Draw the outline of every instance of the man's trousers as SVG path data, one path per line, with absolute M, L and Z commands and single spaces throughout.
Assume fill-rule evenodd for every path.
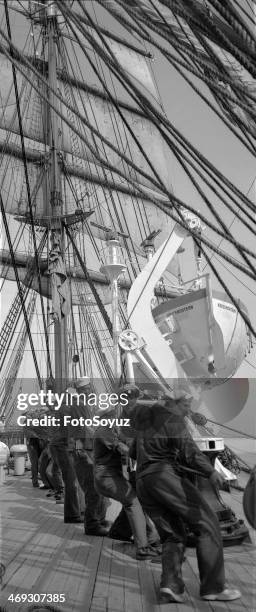
M 83 450 L 76 450 L 72 452 L 76 476 L 80 486 L 84 493 L 85 503 L 84 525 L 85 533 L 96 530 L 100 527 L 106 516 L 106 512 L 108 504 L 107 499 L 97 491 L 96 491 L 94 483 L 93 464 L 88 451 Z
M 32 484 L 35 486 L 38 486 L 38 463 L 41 452 L 41 451 L 38 438 L 31 438 L 27 443 L 27 447 L 31 465 Z
M 184 589 L 181 568 L 186 540 L 186 525 L 194 532 L 196 539 L 196 549 L 200 580 L 200 591 L 201 595 L 220 592 L 224 589 L 225 579 L 222 541 L 218 519 L 199 491 L 187 478 L 183 478 L 178 475 L 170 464 L 163 464 L 160 470 L 137 478 L 137 494 L 145 510 L 154 522 L 158 530 L 163 546 L 162 566 L 163 564 L 162 587 L 170 587 L 174 592 L 181 593 Z
M 65 487 L 64 490 L 64 521 L 69 521 L 73 519 L 77 519 L 81 517 L 77 481 L 84 493 L 85 505 L 84 524 L 85 528 L 85 532 L 97 529 L 105 518 L 107 505 L 107 500 L 94 489 L 93 465 L 86 451 L 82 450 L 78 450 L 68 451 L 68 448 L 63 445 L 50 445 L 50 450 L 52 455 L 58 462 L 60 466 Z
M 77 486 L 76 474 L 72 454 L 64 444 L 50 444 L 50 451 L 52 456 L 59 466 L 60 467 L 64 484 L 64 522 L 78 519 L 81 517 Z
M 134 537 L 134 541 L 137 548 L 142 548 L 147 547 L 148 542 L 147 541 L 146 522 L 144 513 L 138 499 L 135 491 L 128 480 L 123 475 L 122 471 L 117 469 L 99 466 L 95 468 L 94 477 L 95 475 L 95 485 L 98 492 L 105 496 L 119 501 L 122 505 L 127 515 L 131 528 Z

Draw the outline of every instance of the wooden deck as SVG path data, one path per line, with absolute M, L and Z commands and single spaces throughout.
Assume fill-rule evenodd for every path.
M 63 520 L 63 506 L 55 504 L 53 500 L 45 497 L 45 492 L 32 488 L 30 478 L 26 475 L 22 477 L 8 476 L 5 484 L 0 487 L 1 507 L 1 561 L 6 569 L 2 582 L 0 610 L 6 609 L 7 612 L 24 612 L 31 607 L 32 603 L 11 603 L 8 599 L 11 593 L 65 593 L 66 603 L 53 603 L 57 611 L 66 612 L 165 612 L 170 609 L 174 612 L 186 612 L 192 609 L 202 612 L 213 611 L 256 612 L 256 557 L 254 544 L 247 544 L 225 549 L 227 581 L 242 590 L 243 598 L 230 604 L 220 603 L 209 604 L 201 601 L 198 596 L 199 588 L 195 550 L 187 549 L 187 559 L 183 567 L 187 591 L 187 601 L 181 605 L 173 604 L 159 606 L 157 595 L 160 578 L 160 565 L 135 560 L 132 545 L 97 537 L 85 536 L 83 532 L 83 525 L 64 525 Z M 241 493 L 234 491 L 232 495 L 232 507 L 238 515 L 242 517 Z M 227 500 L 231 506 L 231 499 L 229 494 Z M 251 535 L 255 542 L 255 532 Z M 119 511 L 116 505 L 114 512 Z

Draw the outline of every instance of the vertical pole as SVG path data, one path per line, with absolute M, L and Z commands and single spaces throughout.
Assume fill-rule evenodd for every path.
M 121 374 L 121 358 L 120 354 L 119 341 L 120 325 L 118 309 L 119 302 L 118 297 L 118 279 L 114 278 L 112 282 L 112 314 L 113 336 L 113 340 L 114 362 L 114 376 L 116 381 L 120 380 Z
M 49 143 L 51 154 L 50 187 L 50 205 L 51 223 L 50 225 L 51 243 L 53 250 L 57 242 L 60 246 L 61 254 L 64 258 L 64 230 L 62 225 L 61 218 L 63 211 L 63 206 L 61 194 L 61 180 L 59 162 L 58 160 L 59 142 L 60 137 L 58 127 L 58 120 L 55 110 L 51 107 L 49 107 L 48 115 L 49 119 Z M 56 392 L 62 392 L 67 383 L 68 377 L 67 342 L 67 331 L 66 316 L 54 322 L 55 362 L 55 370 Z M 57 87 L 57 64 L 56 45 L 57 27 L 56 8 L 54 3 L 50 0 L 48 0 L 47 6 L 48 34 L 48 72 L 49 84 L 54 91 L 49 90 L 49 101 L 55 107 L 57 103 L 54 93 Z
M 114 366 L 114 377 L 117 382 L 120 379 L 121 373 L 121 360 L 119 342 L 120 323 L 119 318 L 119 303 L 118 276 L 114 275 L 113 274 L 111 286 L 112 294 L 112 315 L 113 337 Z M 118 268 L 119 262 L 118 249 L 119 245 L 117 241 L 111 239 L 110 243 L 111 260 L 112 270 L 116 265 Z
M 108 262 L 101 267 L 101 271 L 107 274 L 111 284 L 111 295 L 112 317 L 113 339 L 113 358 L 114 378 L 116 382 L 119 382 L 122 372 L 121 357 L 119 343 L 120 324 L 119 313 L 119 298 L 118 279 L 120 274 L 124 272 L 126 268 L 125 264 L 120 263 L 119 250 L 120 245 L 115 232 L 113 232 L 108 238 Z

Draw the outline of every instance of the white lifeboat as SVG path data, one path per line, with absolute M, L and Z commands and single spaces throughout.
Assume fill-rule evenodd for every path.
M 224 380 L 233 376 L 241 364 L 247 352 L 248 338 L 246 324 L 226 294 L 218 291 L 212 291 L 207 288 L 199 288 L 173 299 L 166 301 L 152 310 L 152 315 L 159 330 L 170 347 L 186 376 L 191 382 L 202 389 L 210 389 Z M 242 309 L 247 314 L 246 308 L 240 303 Z

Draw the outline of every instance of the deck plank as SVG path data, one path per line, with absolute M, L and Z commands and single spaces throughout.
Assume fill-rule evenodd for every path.
M 105 611 L 107 608 L 108 597 L 110 585 L 111 562 L 112 556 L 112 551 L 113 541 L 108 539 L 108 545 L 105 544 L 107 538 L 104 538 L 102 550 L 100 559 L 99 564 L 97 576 L 97 581 L 95 587 L 91 604 L 91 612 L 98 612 Z
M 133 545 L 112 540 L 84 535 L 82 525 L 63 524 L 63 506 L 55 504 L 54 500 L 45 497 L 45 492 L 32 488 L 30 478 L 8 476 L 6 485 L 1 486 L 1 561 L 7 567 L 1 590 L 1 605 L 6 607 L 7 612 L 24 612 L 29 608 L 29 603 L 11 603 L 7 601 L 10 593 L 65 593 L 66 602 L 53 604 L 63 612 L 167 612 L 167 606 L 159 603 L 158 596 L 161 571 L 161 564 L 136 560 Z M 255 587 L 256 569 L 255 545 L 246 543 L 240 546 L 225 549 L 227 581 L 241 589 L 243 594 L 242 599 L 236 602 L 211 604 L 200 600 L 198 573 L 195 551 L 191 549 L 187 550 L 183 571 L 186 588 L 186 601 L 182 604 L 171 604 L 171 612 L 187 612 L 191 609 L 200 612 L 256 612 L 256 591 Z M 226 495 L 225 501 L 232 506 L 239 517 L 243 517 L 241 500 L 242 492 L 234 491 L 231 496 Z M 108 511 L 109 519 L 111 511 L 115 517 L 120 507 L 115 504 Z M 255 544 L 255 532 L 251 531 L 252 540 Z
M 136 561 L 134 553 L 134 549 L 135 548 L 131 547 L 131 556 L 129 562 L 124 562 L 124 586 L 125 606 L 124 608 L 125 612 L 142 612 L 144 604 L 143 599 L 143 595 L 140 588 L 139 575 L 139 567 L 142 563 L 146 563 L 142 561 Z M 126 546 L 124 543 L 124 552 L 126 552 Z
M 152 577 L 151 571 L 149 571 L 150 567 L 150 562 L 143 561 L 139 566 L 139 582 L 142 595 L 142 608 L 143 612 L 160 612 L 160 608 L 157 595 Z

